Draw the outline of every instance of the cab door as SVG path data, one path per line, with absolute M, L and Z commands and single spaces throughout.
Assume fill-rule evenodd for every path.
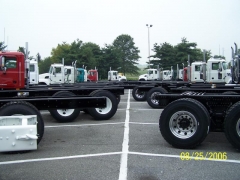
M 50 72 L 50 84 L 60 84 L 64 83 L 64 71 L 62 66 L 52 66 Z
M 17 58 L 16 56 L 5 56 L 4 58 L 5 63 L 3 68 L 2 66 L 0 69 L 0 88 L 20 88 L 24 87 L 25 83 L 24 74 L 24 72 L 21 73 L 20 68 L 20 66 L 23 66 L 24 68 L 24 64 L 18 63 Z

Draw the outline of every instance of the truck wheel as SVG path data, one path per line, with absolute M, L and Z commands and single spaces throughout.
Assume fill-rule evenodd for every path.
M 117 103 L 119 104 L 121 100 L 121 95 L 116 95 Z
M 233 146 L 239 150 L 240 150 L 240 112 L 239 110 L 240 106 L 240 102 L 237 102 L 227 111 L 224 122 L 224 129 L 225 135 L 228 140 Z
M 138 101 L 145 101 L 147 96 L 146 97 L 147 93 L 144 91 L 140 91 L 139 92 L 138 87 L 134 87 L 132 91 L 132 95 L 135 100 Z
M 0 116 L 5 116 L 22 115 L 37 115 L 37 134 L 38 138 L 37 140 L 37 144 L 39 144 L 43 136 L 44 132 L 44 122 L 40 113 L 36 107 L 29 103 L 24 101 L 18 101 L 14 102 L 11 102 L 7 103 L 0 108 Z
M 71 122 L 75 120 L 79 115 L 80 111 L 79 107 L 78 109 L 59 109 L 49 110 L 49 111 L 53 118 L 57 120 L 58 122 L 62 123 Z M 53 96 L 58 96 L 63 97 L 74 96 L 75 94 L 71 92 L 67 91 L 58 91 L 60 92 L 56 92 Z
M 156 88 L 152 88 L 147 94 L 147 102 L 149 105 L 150 106 L 153 108 L 157 108 L 160 109 L 161 107 L 160 108 L 159 103 L 157 99 L 156 98 L 157 95 L 162 94 L 166 94 L 168 91 L 163 88 L 159 87 L 154 87 Z
M 173 146 L 177 148 L 193 148 L 199 145 L 206 137 L 209 131 L 210 121 L 210 117 L 208 112 L 204 105 L 198 101 L 193 99 L 185 98 L 174 101 L 167 106 L 160 115 L 159 124 L 160 131 L 162 135 L 167 142 Z
M 91 96 L 98 97 L 106 97 L 106 107 L 104 108 L 88 108 L 89 114 L 96 120 L 107 120 L 111 118 L 116 113 L 118 105 L 116 97 L 111 93 L 109 91 L 103 90 L 97 90 L 90 93 Z

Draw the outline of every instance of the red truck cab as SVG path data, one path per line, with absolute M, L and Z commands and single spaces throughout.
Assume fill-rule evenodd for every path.
M 24 88 L 25 86 L 25 61 L 24 54 L 20 52 L 1 52 L 0 50 L 0 88 L 7 89 L 17 89 Z
M 99 81 L 98 80 L 98 72 L 99 71 L 95 70 L 92 69 L 88 71 L 87 80 L 93 82 Z
M 183 70 L 183 81 L 187 81 L 191 79 L 188 79 L 188 73 L 189 73 L 190 73 L 190 77 L 191 75 L 191 68 L 189 68 L 190 70 L 190 72 L 189 72 L 188 71 L 188 67 L 185 67 Z

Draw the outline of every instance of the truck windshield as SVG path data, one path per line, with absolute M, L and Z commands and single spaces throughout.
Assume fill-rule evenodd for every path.
M 223 71 L 224 70 L 226 70 L 228 66 L 229 65 L 225 62 L 222 62 Z
M 17 65 L 16 60 L 17 59 L 11 58 L 12 59 L 7 58 L 6 58 L 5 62 L 5 66 L 7 69 L 10 68 L 16 68 L 16 63 Z
M 151 70 L 147 73 L 152 74 L 153 74 L 153 71 Z

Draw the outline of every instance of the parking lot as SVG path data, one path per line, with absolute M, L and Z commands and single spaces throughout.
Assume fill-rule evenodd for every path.
M 226 139 L 224 133 L 220 132 L 210 132 L 205 141 L 195 149 L 187 150 L 173 148 L 162 138 L 158 124 L 160 114 L 162 110 L 150 108 L 146 102 L 138 102 L 133 99 L 131 94 L 131 90 L 125 90 L 125 95 L 121 97 L 117 112 L 114 117 L 106 121 L 96 121 L 89 115 L 81 112 L 78 119 L 73 122 L 61 124 L 56 122 L 46 110 L 42 112 L 43 118 L 45 122 L 45 132 L 42 140 L 38 146 L 38 150 L 25 153 L 0 153 L 0 180 L 13 180 L 17 179 L 28 180 L 83 180 L 87 179 L 106 180 L 133 180 L 184 179 L 209 179 L 213 180 L 226 179 L 240 179 L 240 154 L 231 145 Z M 202 154 L 205 156 L 215 153 L 226 154 L 225 160 L 197 160 L 196 154 Z M 179 155 L 188 153 L 194 155 L 193 159 L 187 160 Z

